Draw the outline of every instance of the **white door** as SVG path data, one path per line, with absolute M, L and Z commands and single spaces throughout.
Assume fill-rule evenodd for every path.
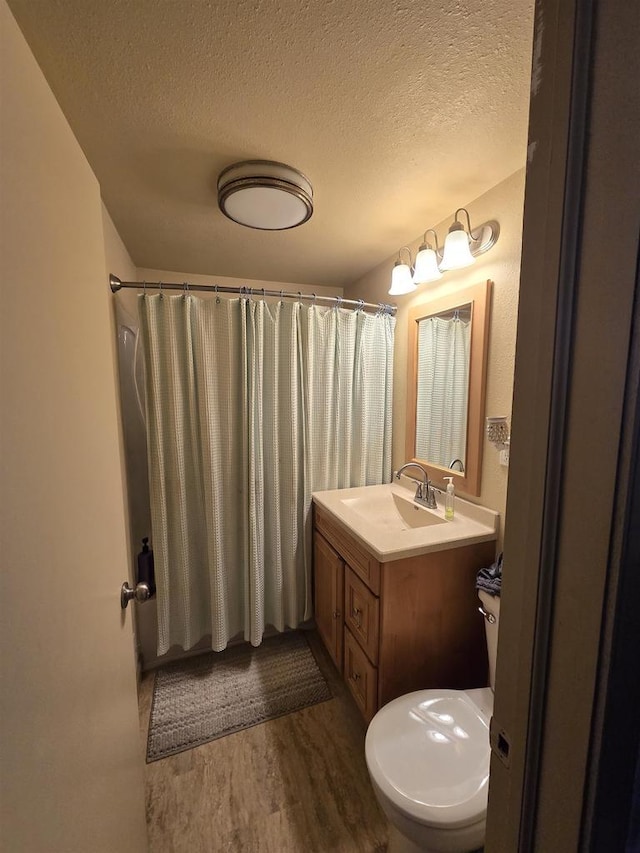
M 147 850 L 144 814 L 143 761 L 137 714 L 131 608 L 123 615 L 119 605 L 119 587 L 128 574 L 109 294 L 106 281 L 99 186 L 56 101 L 6 5 L 0 0 L 1 76 L 0 225 L 1 467 L 1 645 L 3 680 L 0 692 L 2 737 L 0 846 L 15 853 L 127 853 Z

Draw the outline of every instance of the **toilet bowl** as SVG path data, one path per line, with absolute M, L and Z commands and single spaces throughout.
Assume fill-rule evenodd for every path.
M 492 712 L 499 611 L 499 600 L 481 591 L 479 595 L 487 615 L 485 622 L 490 663 L 490 687 L 466 690 L 428 689 L 404 695 L 383 706 L 373 718 L 368 728 L 365 745 L 366 762 L 376 796 L 391 825 L 389 853 L 468 853 L 482 847 L 484 842 L 490 760 L 489 725 Z M 490 614 L 496 618 L 494 622 L 487 621 Z

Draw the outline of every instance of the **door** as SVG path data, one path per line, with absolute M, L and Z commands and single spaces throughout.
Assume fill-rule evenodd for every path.
M 343 603 L 344 563 L 341 558 L 319 533 L 314 531 L 314 612 L 317 629 L 338 670 L 342 673 L 343 669 Z
M 600 755 L 612 639 L 626 626 L 613 611 L 633 529 L 631 506 L 636 401 L 639 395 L 637 282 L 639 234 L 637 72 L 630 73 L 629 58 L 637 64 L 637 5 L 621 0 L 600 3 L 537 0 L 524 225 L 502 601 L 494 714 L 486 850 L 494 853 L 623 849 L 610 834 L 601 842 L 597 832 L 617 819 L 620 836 L 626 828 L 621 816 L 628 813 L 640 730 L 634 697 L 640 695 L 636 652 L 622 693 L 624 708 L 613 772 L 598 780 L 614 753 Z M 606 815 L 597 815 L 605 802 L 595 787 L 610 789 Z M 625 568 L 637 584 L 637 565 Z
M 1 637 L 3 684 L 0 693 L 2 725 L 2 848 L 28 853 L 141 853 L 147 849 L 143 791 L 143 758 L 138 725 L 131 608 L 124 614 L 119 607 L 119 587 L 128 574 L 110 306 L 106 275 L 99 186 L 56 101 L 6 5 L 0 0 L 2 106 L 0 174 L 1 216 L 1 435 L 2 602 Z

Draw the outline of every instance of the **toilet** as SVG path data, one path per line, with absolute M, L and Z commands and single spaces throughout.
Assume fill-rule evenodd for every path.
M 485 614 L 485 624 L 489 661 L 490 687 L 466 690 L 430 689 L 404 695 L 383 706 L 372 719 L 367 731 L 365 746 L 366 761 L 376 797 L 391 825 L 388 853 L 470 853 L 484 844 L 490 759 L 489 726 L 493 705 L 500 599 L 479 590 L 479 595 Z

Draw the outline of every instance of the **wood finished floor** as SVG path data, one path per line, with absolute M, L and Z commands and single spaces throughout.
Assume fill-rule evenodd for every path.
M 315 654 L 335 698 L 145 766 L 146 809 L 150 853 L 326 853 L 381 853 L 387 849 L 388 825 L 378 806 L 367 773 L 364 755 L 365 724 L 315 633 L 308 636 Z M 140 721 L 145 753 L 154 677 L 150 672 L 143 677 L 140 692 Z

